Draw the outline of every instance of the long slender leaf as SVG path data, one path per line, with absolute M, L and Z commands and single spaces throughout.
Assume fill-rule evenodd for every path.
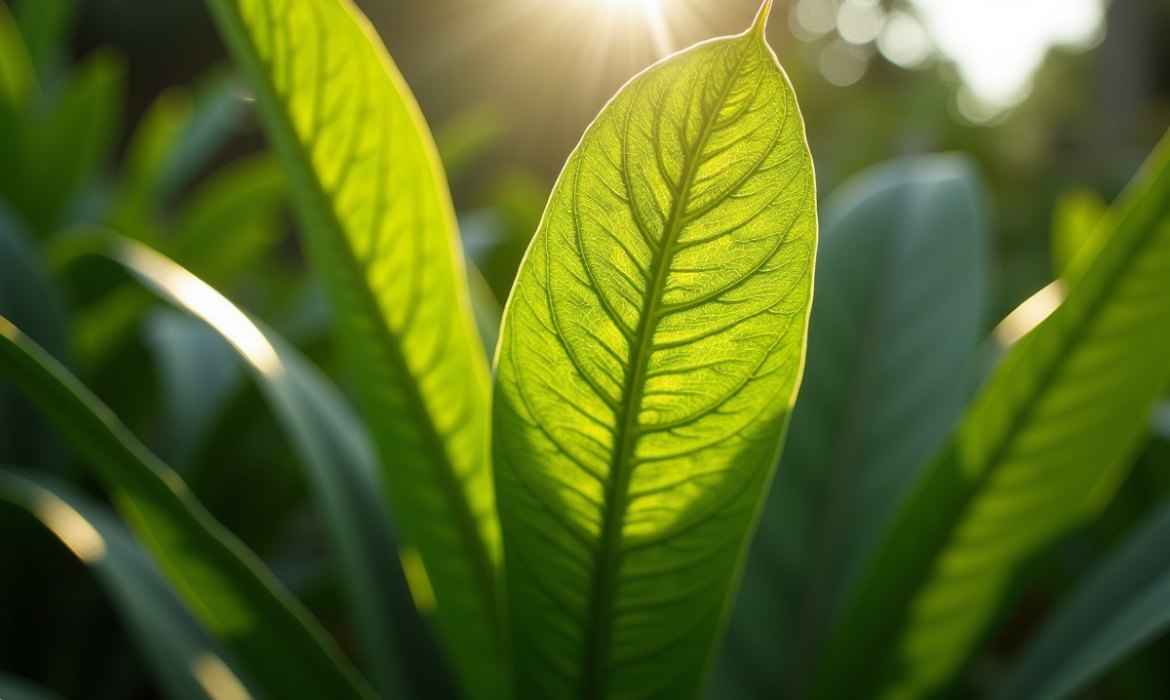
M 799 693 L 840 600 L 907 483 L 951 429 L 962 409 L 982 327 L 988 245 L 983 186 L 970 159 L 955 154 L 904 158 L 871 168 L 842 187 L 824 203 L 816 272 L 818 288 L 811 315 L 807 367 L 780 466 L 763 513 L 716 676 L 715 697 L 726 697 L 725 687 L 744 686 L 746 698 Z
M 133 437 L 102 404 L 69 373 L 5 319 L 0 316 L 0 373 L 34 402 L 87 462 L 108 488 L 118 509 L 194 613 L 240 659 L 262 691 L 274 698 L 373 698 L 372 692 L 343 657 L 309 613 L 272 576 L 260 561 L 210 516 L 190 494 L 183 482 Z M 257 351 L 276 358 L 274 348 L 257 345 Z
M 754 26 L 741 35 L 706 42 L 654 66 L 625 86 L 589 129 L 564 170 L 509 301 L 497 367 L 494 456 L 505 549 L 515 681 L 519 698 L 683 698 L 696 696 L 718 637 L 744 549 L 777 456 L 801 372 L 816 242 L 815 190 L 812 167 L 794 94 L 762 34 L 770 3 L 765 3 Z
M 15 7 L 15 16 L 21 27 L 29 53 L 41 82 L 48 84 L 67 59 L 71 33 L 78 14 L 78 0 L 23 0 Z
M 1112 494 L 1128 466 L 1127 447 L 1145 431 L 1147 415 L 1170 366 L 1170 140 L 1166 138 L 1073 263 L 1069 279 L 1078 280 L 1061 306 L 1013 348 L 975 399 L 959 429 L 904 502 L 841 619 L 821 667 L 817 697 L 825 699 L 881 697 L 907 700 L 926 696 L 952 678 L 993 619 L 1017 567 L 1097 509 Z
M 55 358 L 66 364 L 70 362 L 64 305 L 57 290 L 41 264 L 33 235 L 0 199 L 0 314 L 18 324 Z M 0 384 L 0 461 L 29 463 L 53 469 L 65 460 L 66 455 L 52 429 L 32 410 L 27 401 L 4 383 Z
M 305 0 L 295 3 L 266 0 L 207 0 L 229 47 L 249 78 L 269 137 L 289 169 L 311 259 L 330 293 L 341 343 L 380 453 L 390 497 L 407 542 L 417 547 L 434 590 L 439 628 L 466 693 L 473 698 L 494 698 L 501 689 L 495 595 L 499 539 L 488 454 L 488 376 L 486 359 L 472 317 L 453 212 L 435 147 L 410 92 L 366 20 L 348 0 Z
M 992 700 L 1057 700 L 1071 696 L 1128 656 L 1170 628 L 1170 507 L 1163 507 L 1129 538 L 1059 610 L 1032 641 L 1005 684 L 992 696 Z
M 160 687 L 174 700 L 205 700 L 224 696 L 223 690 L 235 690 L 234 699 L 254 696 L 241 679 L 241 673 L 227 657 L 221 647 L 199 624 L 181 602 L 117 516 L 101 504 L 94 502 L 65 483 L 41 473 L 8 467 L 0 469 L 0 497 L 24 508 L 54 533 L 85 564 L 91 568 L 132 636 L 139 651 L 147 660 Z
M 407 676 L 416 670 L 409 662 L 422 660 L 426 638 L 398 562 L 398 550 L 390 530 L 373 448 L 360 420 L 338 389 L 300 354 L 275 334 L 256 325 L 227 299 L 187 271 L 152 250 L 127 239 L 107 238 L 104 252 L 132 272 L 160 296 L 204 320 L 227 340 L 246 364 L 300 458 L 329 529 L 331 543 L 340 564 L 340 581 L 350 603 L 350 616 L 358 632 L 369 675 L 384 698 L 404 696 Z
M 37 80 L 30 54 L 19 26 L 5 3 L 0 2 L 0 114 L 18 112 L 38 89 Z M 1 122 L 0 126 L 9 126 Z

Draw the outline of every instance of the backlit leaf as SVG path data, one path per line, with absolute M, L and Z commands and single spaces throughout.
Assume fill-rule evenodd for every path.
M 505 549 L 515 681 L 519 698 L 683 698 L 696 696 L 716 643 L 746 540 L 772 471 L 800 376 L 816 244 L 815 185 L 800 114 L 790 85 L 762 36 L 769 3 L 746 33 L 701 44 L 650 68 L 628 84 L 599 115 L 566 165 L 508 303 L 498 363 L 494 412 L 494 456 Z
M 1016 344 L 978 394 L 954 436 L 913 487 L 886 533 L 841 618 L 821 667 L 816 697 L 826 700 L 870 698 L 908 700 L 929 696 L 956 673 L 994 618 L 1015 570 L 1024 562 L 1096 511 L 1112 494 L 1130 464 L 1127 448 L 1146 431 L 1147 415 L 1170 368 L 1170 138 L 1166 138 L 1075 260 L 1068 279 L 1077 280 L 1063 303 L 1047 319 Z
M 331 297 L 339 340 L 381 456 L 390 498 L 406 540 L 418 549 L 436 597 L 438 625 L 466 693 L 473 698 L 496 697 L 501 687 L 495 593 L 499 539 L 488 454 L 488 375 L 486 358 L 474 324 L 452 206 L 435 147 L 410 92 L 366 20 L 348 0 L 208 0 L 229 48 L 249 79 L 269 137 L 289 172 L 311 259 Z

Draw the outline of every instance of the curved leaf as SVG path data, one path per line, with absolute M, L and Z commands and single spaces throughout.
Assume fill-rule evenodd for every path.
M 361 421 L 339 390 L 310 362 L 275 334 L 255 324 L 226 298 L 181 267 L 139 243 L 110 236 L 104 252 L 125 267 L 162 298 L 204 320 L 230 344 L 248 368 L 297 453 L 329 529 L 331 544 L 340 565 L 340 582 L 350 604 L 350 617 L 358 634 L 369 675 L 384 698 L 403 697 L 406 677 L 417 669 L 406 661 L 421 662 L 427 633 L 413 608 L 381 496 L 383 492 L 370 439 Z
M 808 362 L 779 469 L 763 512 L 716 675 L 716 689 L 735 683 L 752 688 L 747 697 L 798 695 L 849 580 L 853 579 L 905 486 L 951 429 L 962 409 L 983 321 L 988 245 L 985 192 L 973 162 L 962 155 L 906 157 L 868 169 L 824 201 L 816 271 L 818 289 L 810 317 Z
M 1108 204 L 1093 189 L 1083 188 L 1069 191 L 1058 199 L 1054 208 L 1051 233 L 1051 256 L 1053 274 L 1065 275 L 1069 265 L 1091 237 L 1107 210 Z
M 992 696 L 992 700 L 1056 700 L 1069 697 L 1111 668 L 1170 628 L 1170 507 L 1164 506 L 1127 540 L 1073 595 L 1045 625 L 1029 645 L 1005 684 Z
M 1018 566 L 1072 528 L 1110 497 L 1129 466 L 1126 452 L 1135 438 L 1144 434 L 1147 416 L 1170 366 L 1170 140 L 1166 138 L 1101 227 L 1073 262 L 1069 279 L 1079 280 L 1059 307 L 1010 351 L 975 399 L 958 430 L 902 504 L 836 628 L 834 639 L 821 665 L 817 697 L 825 699 L 879 697 L 906 700 L 928 696 L 954 675 L 993 619 Z
M 33 61 L 19 26 L 5 3 L 0 2 L 0 112 L 14 113 L 20 110 L 39 89 L 33 65 Z
M 229 688 L 245 691 L 246 695 L 232 695 L 242 700 L 256 694 L 248 690 L 219 645 L 199 624 L 183 605 L 116 515 L 63 482 L 37 472 L 0 467 L 0 497 L 21 506 L 45 525 L 92 570 L 132 636 L 138 650 L 148 662 L 160 687 L 172 700 L 207 700 L 211 690 Z
M 790 85 L 763 38 L 767 2 L 754 26 L 743 34 L 700 44 L 647 70 L 624 87 L 592 125 L 565 167 L 508 303 L 497 368 L 494 457 L 505 550 L 515 680 L 519 698 L 695 697 L 718 636 L 744 547 L 775 461 L 801 371 L 816 241 L 815 185 L 801 117 Z
M 0 199 L 0 314 L 20 325 L 38 343 L 62 363 L 69 363 L 66 311 L 60 295 L 53 282 L 43 269 L 32 234 Z M 56 467 L 65 461 L 66 455 L 53 431 L 25 400 L 0 380 L 0 462 L 27 463 L 45 467 Z
M 373 694 L 307 611 L 274 578 L 261 562 L 202 508 L 176 474 L 158 460 L 83 385 L 5 319 L 0 316 L 0 372 L 35 403 L 82 456 L 107 487 L 124 518 L 197 617 L 236 655 L 262 690 L 273 698 L 373 698 Z
M 290 172 L 310 256 L 332 299 L 339 338 L 381 457 L 388 492 L 406 539 L 418 549 L 435 593 L 438 625 L 467 695 L 477 698 L 496 697 L 501 687 L 495 593 L 498 534 L 488 454 L 488 376 L 486 359 L 473 322 L 453 211 L 435 147 L 410 92 L 368 23 L 348 0 L 208 0 L 229 48 L 248 76 L 270 139 Z

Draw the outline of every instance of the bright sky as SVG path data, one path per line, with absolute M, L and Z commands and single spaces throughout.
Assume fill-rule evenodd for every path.
M 1057 45 L 1088 47 L 1100 39 L 1104 17 L 1103 0 L 913 0 L 928 31 L 941 53 L 954 60 L 965 84 L 978 100 L 992 107 L 1006 108 L 1019 103 L 1030 91 L 1032 77 L 1050 47 Z

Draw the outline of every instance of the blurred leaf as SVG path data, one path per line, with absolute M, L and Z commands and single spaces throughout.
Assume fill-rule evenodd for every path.
M 780 466 L 761 519 L 716 678 L 716 698 L 729 696 L 718 688 L 748 685 L 747 697 L 799 696 L 832 618 L 901 493 L 933 449 L 948 435 L 967 398 L 967 384 L 982 327 L 988 260 L 987 202 L 982 181 L 970 159 L 955 154 L 903 158 L 869 169 L 843 186 L 824 203 L 817 263 L 817 290 L 811 315 L 806 370 Z
M 106 485 L 124 518 L 193 611 L 248 669 L 249 675 L 271 697 L 373 698 L 372 693 L 316 622 L 241 543 L 214 520 L 192 496 L 179 477 L 139 443 L 102 403 L 52 358 L 6 320 L 0 316 L 0 372 L 37 405 Z
M 1085 188 L 1067 192 L 1058 199 L 1053 215 L 1051 235 L 1052 272 L 1057 275 L 1063 275 L 1072 261 L 1088 240 L 1108 209 L 1108 204 L 1093 190 Z
M 1127 540 L 1060 608 L 1032 640 L 1004 685 L 992 696 L 992 700 L 1055 700 L 1070 697 L 1111 668 L 1170 628 L 1170 507 L 1164 506 Z
M 471 302 L 479 334 L 484 343 L 484 349 L 489 357 L 494 356 L 499 334 L 503 312 L 503 308 L 485 279 L 472 260 L 466 262 Z
M 110 239 L 104 252 L 132 272 L 158 295 L 202 319 L 227 340 L 249 370 L 295 449 L 329 529 L 333 549 L 340 566 L 340 579 L 350 603 L 350 618 L 359 634 L 366 666 L 380 693 L 390 699 L 404 694 L 404 678 L 411 669 L 402 663 L 414 651 L 409 646 L 427 643 L 420 621 L 410 607 L 411 598 L 401 569 L 387 514 L 381 500 L 382 488 L 370 439 L 359 417 L 334 385 L 294 349 L 272 333 L 257 326 L 232 303 L 189 272 L 146 247 L 124 239 Z M 417 632 L 422 638 L 409 639 L 395 629 Z
M 31 57 L 20 28 L 5 4 L 0 1 L 0 110 L 18 111 L 27 104 L 33 92 L 37 90 L 37 81 Z
M 231 397 L 241 378 L 233 349 L 221 336 L 208 330 L 201 322 L 174 312 L 158 310 L 146 315 L 143 329 L 145 340 L 156 360 L 164 404 L 168 462 L 185 478 L 202 440 Z
M 32 235 L 0 199 L 0 314 L 21 325 L 31 337 L 62 363 L 70 363 L 65 310 L 57 288 L 43 269 Z M 0 462 L 24 462 L 55 468 L 65 460 L 65 454 L 55 433 L 30 407 L 26 400 L 14 392 L 6 383 L 0 383 Z
M 748 539 L 786 427 L 801 372 L 816 244 L 816 199 L 812 164 L 794 94 L 762 34 L 770 3 L 765 3 L 754 26 L 743 34 L 700 44 L 652 67 L 626 85 L 601 113 L 568 160 L 506 310 L 496 375 L 493 447 L 505 548 L 517 695 L 521 698 L 685 698 L 697 695 L 714 650 Z
M 63 700 L 60 695 L 45 688 L 36 685 L 31 682 L 0 671 L 0 696 L 6 700 Z
M 976 398 L 953 438 L 908 494 L 836 627 L 834 637 L 820 668 L 818 698 L 920 698 L 931 694 L 955 674 L 994 618 L 1015 570 L 1026 560 L 1070 530 L 1109 499 L 1130 464 L 1128 449 L 1145 431 L 1146 417 L 1170 365 L 1170 146 L 1168 137 L 1149 161 L 1070 270 L 1077 282 L 1062 305 L 1012 349 Z
M 245 690 L 240 673 L 226 657 L 221 648 L 188 612 L 120 520 L 103 505 L 89 499 L 65 483 L 38 472 L 0 467 L 0 497 L 24 508 L 50 530 L 85 564 L 91 568 L 132 636 L 140 654 L 147 660 L 160 687 L 173 700 L 207 700 L 208 696 L 225 697 L 212 691 Z
M 79 10 L 77 0 L 20 0 L 14 9 L 16 17 L 21 27 L 32 61 L 41 80 L 45 82 L 52 78 L 55 71 L 61 68 L 67 57 L 68 47 L 71 41 L 71 33 Z
M 339 0 L 309 0 L 289 5 L 277 16 L 263 0 L 208 0 L 231 52 L 249 77 L 271 141 L 288 168 L 311 259 L 331 296 L 340 341 L 382 459 L 391 500 L 408 543 L 417 547 L 435 593 L 439 628 L 465 692 L 474 699 L 496 697 L 501 689 L 495 588 L 498 534 L 487 448 L 488 372 L 484 354 L 474 326 L 450 200 L 432 140 L 410 92 L 369 25 L 350 3 Z
M 91 180 L 116 143 L 123 90 L 124 64 L 112 54 L 97 51 L 80 64 L 63 87 L 60 95 L 46 105 L 33 105 L 16 116 L 11 124 L 0 123 L 0 152 L 6 155 L 0 162 L 0 191 L 36 232 L 47 234 L 63 222 L 82 185 Z
M 188 197 L 177 216 L 175 240 L 167 245 L 175 258 L 201 278 L 214 283 L 227 282 L 241 272 L 254 268 L 278 241 L 283 233 L 282 211 L 288 196 L 288 180 L 277 161 L 271 155 L 259 155 L 238 160 L 220 170 Z
M 489 150 L 498 144 L 507 131 L 507 123 L 502 110 L 496 105 L 489 103 L 478 103 L 460 111 L 436 127 L 434 136 L 439 156 L 449 178 L 454 182 Z
M 191 89 L 193 100 L 193 115 L 160 172 L 156 186 L 160 197 L 168 199 L 184 188 L 220 153 L 237 130 L 248 111 L 241 80 L 230 70 L 219 68 L 209 71 L 198 79 Z
M 182 88 L 169 88 L 156 98 L 139 122 L 130 139 L 123 161 L 122 183 L 108 220 L 111 225 L 126 235 L 149 244 L 158 245 L 161 239 L 157 219 L 163 204 L 159 196 L 160 175 L 170 158 L 180 137 L 192 119 L 192 105 L 190 95 Z

